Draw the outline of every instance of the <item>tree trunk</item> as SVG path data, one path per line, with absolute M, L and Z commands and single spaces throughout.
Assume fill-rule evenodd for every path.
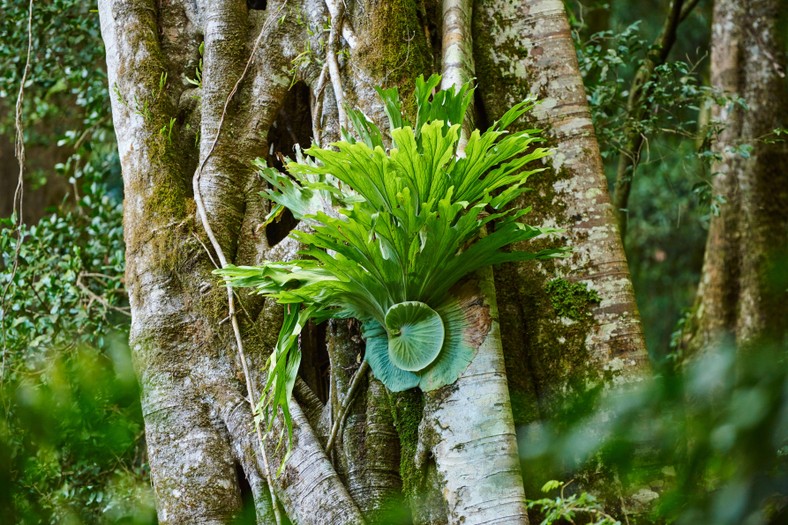
M 265 382 L 265 360 L 273 348 L 282 319 L 281 307 L 257 296 L 236 296 L 237 315 L 228 314 L 228 296 L 210 270 L 226 261 L 240 265 L 292 258 L 299 247 L 285 236 L 295 221 L 262 225 L 269 206 L 257 195 L 263 188 L 251 165 L 259 156 L 276 166 L 278 152 L 291 156 L 293 145 L 337 140 L 346 102 L 380 123 L 384 114 L 373 87 L 398 85 L 408 101 L 415 76 L 441 68 L 449 79 L 473 76 L 471 44 L 484 62 L 501 46 L 470 35 L 473 18 L 488 19 L 497 2 L 481 2 L 475 17 L 468 1 L 424 2 L 262 1 L 263 9 L 249 9 L 246 1 L 149 0 L 101 0 L 99 6 L 125 191 L 124 225 L 127 247 L 127 282 L 132 312 L 131 344 L 140 378 L 151 469 L 161 523 L 225 523 L 240 512 L 244 497 L 240 486 L 249 484 L 259 523 L 274 523 L 278 504 L 296 524 L 380 522 L 405 494 L 417 523 L 526 523 L 526 518 L 508 390 L 523 387 L 521 377 L 535 378 L 523 386 L 534 403 L 546 403 L 573 377 L 609 374 L 628 380 L 641 370 L 645 355 L 627 273 L 575 62 L 567 60 L 568 48 L 543 47 L 549 62 L 525 60 L 527 75 L 504 84 L 504 97 L 495 103 L 496 81 L 524 58 L 505 51 L 490 79 L 480 71 L 480 122 L 534 90 L 546 97 L 538 118 L 549 124 L 557 153 L 553 168 L 525 202 L 540 210 L 529 222 L 563 226 L 575 251 L 568 261 L 540 268 L 512 267 L 496 276 L 504 336 L 502 353 L 492 279 L 480 279 L 490 326 L 475 360 L 457 382 L 425 397 L 413 391 L 392 396 L 373 376 L 356 378 L 365 348 L 354 322 L 331 322 L 327 328 L 311 327 L 300 338 L 304 359 L 291 410 L 295 422 L 293 448 L 280 477 L 274 471 L 284 458 L 276 443 L 281 422 L 265 437 L 262 455 L 249 403 Z M 491 24 L 493 36 L 507 32 L 541 43 L 545 29 L 533 19 L 524 24 L 515 18 Z M 555 276 L 553 288 L 576 302 L 567 312 L 554 311 L 545 286 Z M 565 12 L 554 9 L 547 20 L 564 28 L 571 49 Z M 330 438 L 331 429 L 345 406 L 349 415 L 335 438 Z M 598 294 L 577 292 L 576 282 L 589 283 Z M 523 316 L 536 300 L 549 309 Z M 348 395 L 353 382 L 362 385 L 358 395 Z
M 542 100 L 528 125 L 545 129 L 555 153 L 547 170 L 532 178 L 534 191 L 523 196 L 523 205 L 533 205 L 534 212 L 525 217 L 531 223 L 559 226 L 567 230 L 559 242 L 572 247 L 570 258 L 531 265 L 509 265 L 496 271 L 504 346 L 510 381 L 518 398 L 526 401 L 515 416 L 519 422 L 535 421 L 554 412 L 557 405 L 573 389 L 583 390 L 604 376 L 618 382 L 637 381 L 649 364 L 625 257 L 610 199 L 564 6 L 560 0 L 529 0 L 516 5 L 500 0 L 477 0 L 475 53 L 483 115 L 490 122 L 499 117 L 513 102 L 535 94 Z
M 785 337 L 788 302 L 785 266 L 788 260 L 788 142 L 772 132 L 788 123 L 788 85 L 785 78 L 786 63 L 783 46 L 779 40 L 777 21 L 781 2 L 777 0 L 717 0 L 714 7 L 712 30 L 711 81 L 713 87 L 731 98 L 742 97 L 747 107 L 733 101 L 713 107 L 712 119 L 723 128 L 712 145 L 717 159 L 713 164 L 712 198 L 723 200 L 717 213 L 711 220 L 702 273 L 696 303 L 688 333 L 690 350 L 704 349 L 724 340 L 747 346 L 763 339 L 779 341 Z

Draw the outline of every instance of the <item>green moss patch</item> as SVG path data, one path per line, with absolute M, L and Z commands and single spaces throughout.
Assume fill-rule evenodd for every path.
M 593 305 L 597 305 L 601 302 L 601 298 L 596 290 L 590 289 L 585 283 L 573 283 L 564 279 L 554 279 L 547 283 L 545 289 L 550 299 L 552 305 L 557 315 L 578 321 L 584 320 L 592 315 L 591 308 Z

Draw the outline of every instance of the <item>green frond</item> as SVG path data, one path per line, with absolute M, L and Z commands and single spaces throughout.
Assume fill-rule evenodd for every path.
M 270 186 L 263 194 L 279 206 L 286 207 L 309 226 L 308 231 L 295 231 L 290 234 L 306 246 L 299 261 L 268 263 L 260 267 L 230 267 L 217 271 L 233 286 L 249 286 L 287 306 L 285 321 L 269 365 L 264 411 L 279 409 L 288 421 L 287 405 L 297 364 L 297 336 L 308 318 L 350 317 L 362 320 L 367 359 L 375 375 L 393 392 L 415 387 L 428 391 L 452 383 L 471 361 L 476 350 L 468 331 L 475 329 L 468 308 L 455 295 L 457 284 L 477 269 L 500 263 L 561 256 L 565 250 L 553 249 L 530 253 L 509 248 L 555 230 L 528 226 L 520 221 L 529 209 L 510 209 L 510 204 L 525 193 L 528 177 L 542 170 L 541 162 L 551 151 L 537 146 L 542 140 L 537 129 L 510 133 L 507 128 L 533 108 L 533 99 L 515 105 L 487 130 L 470 133 L 462 156 L 457 153 L 463 119 L 473 99 L 472 85 L 437 92 L 441 77 L 417 78 L 415 92 L 417 112 L 414 124 L 403 116 L 397 88 L 378 90 L 391 126 L 384 134 L 362 111 L 347 110 L 355 135 L 343 130 L 344 139 L 328 148 L 310 147 L 287 164 L 287 175 L 259 163 L 258 169 Z M 325 213 L 331 205 L 337 211 Z

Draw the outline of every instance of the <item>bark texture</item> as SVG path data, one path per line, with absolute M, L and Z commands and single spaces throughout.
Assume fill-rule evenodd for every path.
M 443 494 L 450 523 L 486 524 L 497 523 L 528 524 L 524 489 L 519 466 L 519 458 L 499 325 L 496 294 L 492 268 L 478 271 L 479 291 L 475 294 L 482 302 L 479 332 L 486 332 L 478 347 L 476 356 L 455 383 L 425 395 L 424 417 L 421 423 L 422 448 L 430 447 Z M 474 77 L 472 30 L 472 2 L 468 0 L 444 0 L 442 7 L 443 18 L 442 65 L 442 88 L 459 87 Z M 473 127 L 468 117 L 462 126 L 466 138 Z M 458 155 L 465 153 L 462 137 L 458 147 Z M 482 410 L 469 410 L 469 407 L 487 407 Z
M 786 83 L 784 45 L 780 42 L 777 21 L 783 4 L 778 0 L 718 0 L 714 6 L 712 32 L 711 85 L 730 97 L 743 97 L 747 108 L 733 102 L 713 108 L 712 119 L 723 127 L 713 146 L 718 159 L 713 166 L 713 195 L 724 198 L 719 214 L 711 220 L 703 268 L 690 335 L 689 348 L 694 350 L 707 348 L 724 338 L 746 346 L 764 338 L 779 341 L 785 337 L 788 314 L 785 270 L 788 260 L 788 144 L 772 133 L 776 128 L 785 127 L 788 122 L 788 83 Z M 743 148 L 751 147 L 749 154 L 742 154 Z
M 476 357 L 454 384 L 426 394 L 423 419 L 421 423 L 422 447 L 429 446 L 445 496 L 449 523 L 506 524 L 528 523 L 522 477 L 520 472 L 516 437 L 500 335 L 493 277 L 491 270 L 480 272 L 480 296 L 484 298 L 483 317 L 489 316 L 487 333 L 479 346 Z
M 251 160 L 267 154 L 267 135 L 290 82 L 290 65 L 307 31 L 292 18 L 276 23 L 284 13 L 282 3 L 264 12 L 248 11 L 245 2 L 106 2 L 99 4 L 103 36 L 107 43 L 107 64 L 126 196 L 124 223 L 127 247 L 127 283 L 133 312 L 131 343 L 143 391 L 143 404 L 152 473 L 161 523 L 227 523 L 241 508 L 239 469 L 252 488 L 259 523 L 273 522 L 265 481 L 268 474 L 256 450 L 252 420 L 228 323 L 222 323 L 227 311 L 226 297 L 211 273 L 213 255 L 207 251 L 207 241 L 194 216 L 195 207 L 189 181 L 199 158 L 204 165 L 198 188 L 205 197 L 207 214 L 225 253 L 237 264 L 253 264 L 269 258 L 287 258 L 288 245 L 270 246 L 260 222 L 265 213 L 257 193 L 261 188 L 251 169 Z M 361 523 L 361 515 L 296 405 L 296 447 L 284 474 L 276 480 L 276 491 L 288 514 L 299 523 Z M 250 359 L 259 371 L 271 346 L 264 333 L 277 333 L 279 320 L 257 300 L 249 300 L 245 306 L 242 326 Z M 246 76 L 225 111 L 225 102 L 245 67 L 255 41 L 267 23 Z M 187 80 L 198 63 L 198 46 L 205 39 L 201 88 L 193 89 Z M 277 459 L 275 435 L 267 445 L 270 458 Z M 324 13 L 323 5 L 309 6 L 314 17 Z M 220 128 L 225 140 L 215 140 Z M 161 131 L 172 125 L 172 135 Z

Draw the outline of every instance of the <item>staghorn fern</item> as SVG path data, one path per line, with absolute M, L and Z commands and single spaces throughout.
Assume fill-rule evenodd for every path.
M 287 165 L 289 176 L 258 162 L 261 174 L 271 185 L 264 195 L 277 204 L 267 220 L 271 221 L 286 207 L 312 231 L 293 231 L 290 235 L 305 245 L 303 259 L 287 262 L 271 262 L 259 267 L 229 267 L 216 271 L 234 286 L 249 286 L 285 305 L 286 315 L 278 343 L 270 359 L 268 381 L 260 408 L 269 416 L 271 410 L 281 409 L 290 430 L 288 403 L 300 360 L 296 339 L 307 319 L 356 318 L 362 322 L 367 360 L 375 376 L 394 392 L 416 387 L 429 391 L 454 382 L 472 359 L 477 348 L 466 334 L 473 314 L 457 295 L 457 283 L 474 271 L 493 264 L 557 256 L 564 251 L 557 248 L 538 252 L 504 251 L 505 247 L 557 230 L 530 227 L 517 221 L 531 209 L 505 210 L 506 205 L 527 190 L 524 186 L 529 175 L 541 170 L 524 170 L 531 163 L 550 154 L 547 149 L 531 147 L 540 140 L 537 129 L 508 133 L 506 128 L 533 107 L 533 100 L 526 100 L 513 107 L 485 132 L 472 131 L 462 155 L 457 154 L 461 125 L 473 95 L 471 86 L 435 92 L 441 77 L 416 79 L 416 122 L 412 125 L 403 118 L 397 89 L 378 90 L 390 122 L 391 149 L 385 147 L 382 132 L 358 110 L 348 112 L 360 140 L 347 135 L 329 149 L 312 146 Z M 338 214 L 327 215 L 319 209 L 338 208 Z

